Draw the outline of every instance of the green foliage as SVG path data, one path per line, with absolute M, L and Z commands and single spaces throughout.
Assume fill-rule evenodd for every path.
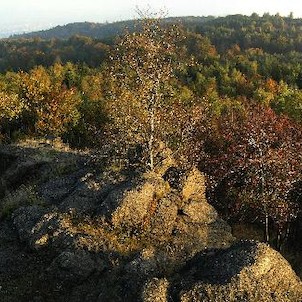
M 90 38 L 83 36 L 73 36 L 66 40 L 61 40 L 56 38 L 49 40 L 44 40 L 40 38 L 18 39 L 10 39 L 0 40 L 0 51 L 1 55 L 0 66 L 0 72 L 4 72 L 9 70 L 17 72 L 18 70 L 28 71 L 38 65 L 42 65 L 45 67 L 49 67 L 57 63 L 65 64 L 69 62 L 77 63 L 79 62 L 84 63 L 92 67 L 97 67 L 107 58 L 109 49 L 108 45 L 97 39 Z
M 275 112 L 286 114 L 298 122 L 302 123 L 302 91 L 296 88 L 293 88 L 286 84 L 282 82 L 281 81 L 278 93 L 271 102 L 271 106 L 277 111 Z
M 36 67 L 27 73 L 23 71 L 16 73 L 10 72 L 3 75 L 0 80 L 0 132 L 3 139 L 12 140 L 24 136 L 58 136 L 62 137 L 72 145 L 82 147 L 93 146 L 97 146 L 97 137 L 102 133 L 104 125 L 107 120 L 104 107 L 105 87 L 105 77 L 102 71 L 97 69 L 93 69 L 83 66 L 75 65 L 69 62 L 65 66 L 58 63 L 48 68 L 41 66 Z

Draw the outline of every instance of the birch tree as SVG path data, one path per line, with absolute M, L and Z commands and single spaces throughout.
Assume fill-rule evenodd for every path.
M 119 144 L 127 148 L 131 143 L 136 143 L 141 145 L 147 155 L 145 161 L 150 170 L 154 170 L 156 149 L 158 146 L 161 131 L 165 131 L 160 127 L 163 116 L 161 110 L 163 103 L 168 101 L 171 90 L 169 86 L 174 74 L 176 48 L 176 41 L 180 39 L 180 30 L 175 26 L 164 26 L 160 17 L 156 16 L 145 17 L 137 23 L 137 30 L 133 33 L 127 32 L 118 42 L 111 56 L 110 80 L 110 100 L 108 104 L 109 113 L 114 122 L 115 131 L 119 140 Z

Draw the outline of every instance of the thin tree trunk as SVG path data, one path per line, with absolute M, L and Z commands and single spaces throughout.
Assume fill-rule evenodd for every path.
M 276 246 L 277 251 L 279 251 L 280 253 L 281 249 L 281 237 L 282 233 L 278 227 L 277 241 Z
M 278 251 L 282 252 L 286 243 L 289 238 L 290 232 L 290 223 L 288 223 L 287 226 L 284 237 L 282 240 L 282 242 L 280 242 L 280 250 Z
M 260 146 L 260 154 L 261 162 L 260 166 L 261 172 L 261 190 L 262 202 L 264 202 L 265 221 L 265 242 L 268 243 L 269 243 L 270 238 L 269 231 L 269 218 L 267 206 L 266 201 L 264 201 L 264 197 L 265 181 L 264 171 L 263 164 L 263 152 Z
M 155 127 L 155 123 L 156 107 L 160 98 L 159 89 L 159 82 L 158 79 L 154 85 L 154 94 L 152 95 L 149 109 L 150 111 L 150 129 L 149 148 L 149 154 L 150 166 L 150 170 L 153 171 L 154 169 L 154 143 Z
M 154 167 L 154 133 L 155 126 L 154 123 L 154 109 L 152 106 L 151 110 L 150 123 L 151 129 L 149 141 L 149 153 L 150 159 L 149 157 L 150 163 L 150 170 L 153 171 Z
M 266 243 L 269 243 L 270 238 L 269 233 L 269 217 L 267 211 L 265 214 L 265 239 Z

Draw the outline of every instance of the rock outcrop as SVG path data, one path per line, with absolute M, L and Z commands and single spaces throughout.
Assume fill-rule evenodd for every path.
M 39 296 L 30 296 L 30 300 L 53 301 L 87 301 L 184 301 L 301 301 L 301 283 L 282 256 L 264 244 L 249 241 L 236 243 L 228 224 L 219 217 L 216 211 L 206 200 L 204 175 L 196 169 L 184 172 L 176 168 L 158 169 L 157 173 L 147 173 L 132 177 L 114 175 L 100 167 L 100 163 L 89 155 L 43 149 L 42 156 L 39 148 L 24 149 L 14 147 L 11 151 L 12 156 L 5 156 L 5 164 L 0 161 L 2 190 L 1 211 L 18 193 L 18 201 L 8 222 L 13 224 L 25 253 L 33 253 L 47 259 L 36 277 L 34 292 L 41 291 Z M 0 289 L 0 298 L 5 301 L 6 295 Z M 26 178 L 27 169 L 31 169 L 30 178 Z M 50 286 L 46 289 L 40 286 L 46 283 Z M 9 154 L 9 147 L 5 147 L 5 154 Z M 29 184 L 30 190 L 25 189 Z
M 265 244 L 253 241 L 241 241 L 224 250 L 217 250 L 208 255 L 205 254 L 197 255 L 182 269 L 179 275 L 173 277 L 168 280 L 165 278 L 155 278 L 151 279 L 145 283 L 142 293 L 142 301 L 146 302 L 152 300 L 166 302 L 170 301 L 193 302 L 241 302 L 245 301 L 250 302 L 262 301 L 273 302 L 297 302 L 302 300 L 302 287 L 300 279 L 296 276 L 289 264 L 280 254 Z
M 300 279 L 298 278 L 287 261 L 277 252 L 264 243 L 249 241 L 243 241 L 235 244 L 228 249 L 217 252 L 210 256 L 198 257 L 192 260 L 185 272 L 182 279 L 183 289 L 178 292 L 179 300 L 183 302 L 196 301 L 210 302 L 213 301 L 221 302 L 226 301 L 252 301 L 250 302 L 262 301 L 287 302 L 302 301 L 302 287 Z

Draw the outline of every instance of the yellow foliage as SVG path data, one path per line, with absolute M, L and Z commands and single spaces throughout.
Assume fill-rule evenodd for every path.
M 24 104 L 23 100 L 20 100 L 17 94 L 9 94 L 5 92 L 0 91 L 0 121 L 3 119 L 11 120 L 18 117 L 25 108 L 25 104 Z
M 28 110 L 33 120 L 31 123 L 34 123 L 34 129 L 39 134 L 46 134 L 61 135 L 67 128 L 71 124 L 76 124 L 80 116 L 79 112 L 77 108 L 80 102 L 79 95 L 75 89 L 67 89 L 63 83 L 63 74 L 64 68 L 60 65 L 56 63 L 49 73 L 43 66 L 36 67 L 28 73 L 19 72 L 21 91 L 22 95 L 26 101 Z

